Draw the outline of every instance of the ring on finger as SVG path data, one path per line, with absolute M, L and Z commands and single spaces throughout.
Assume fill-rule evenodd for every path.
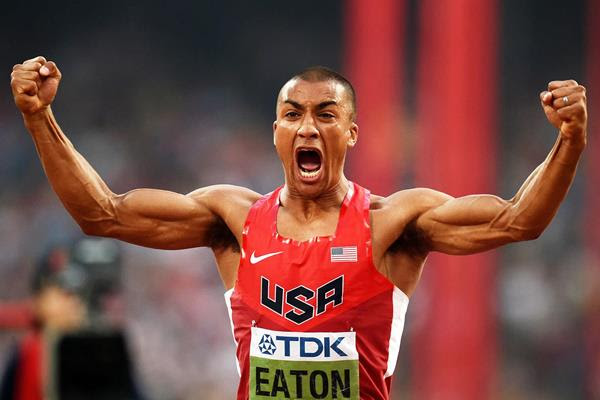
M 562 100 L 565 106 L 566 105 L 568 104 L 568 96 L 564 96 L 562 99 Z

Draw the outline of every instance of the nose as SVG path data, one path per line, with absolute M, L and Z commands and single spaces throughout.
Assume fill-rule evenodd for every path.
M 301 124 L 297 132 L 299 136 L 305 139 L 312 138 L 317 138 L 320 134 L 320 133 L 315 124 L 314 118 L 309 114 L 307 113 L 303 119 Z

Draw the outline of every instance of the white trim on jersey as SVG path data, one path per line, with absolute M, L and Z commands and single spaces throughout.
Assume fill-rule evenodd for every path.
M 386 378 L 392 376 L 396 366 L 405 320 L 405 316 L 409 301 L 408 296 L 398 288 L 394 286 L 392 297 L 393 315 L 392 326 L 391 326 L 389 343 L 387 369 L 384 377 Z
M 234 327 L 232 316 L 231 298 L 234 290 L 234 288 L 231 288 L 224 293 L 225 301 L 227 306 L 231 327 L 232 335 L 234 342 L 236 346 L 236 351 L 235 358 L 238 375 L 241 376 L 241 370 L 238 358 L 237 357 L 237 351 L 238 343 L 235 338 Z
M 347 192 L 346 196 L 349 202 L 351 200 L 354 194 L 354 184 L 352 182 L 348 182 L 349 184 L 348 192 Z

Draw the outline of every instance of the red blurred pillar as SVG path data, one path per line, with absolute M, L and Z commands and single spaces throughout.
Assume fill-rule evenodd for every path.
M 420 5 L 420 28 L 417 91 L 417 127 L 418 131 L 417 176 L 418 185 L 429 187 L 457 196 L 478 193 L 495 193 L 497 91 L 497 2 L 493 0 L 421 0 Z M 413 334 L 412 355 L 413 391 L 416 399 L 475 400 L 492 398 L 496 359 L 494 253 L 488 253 L 464 257 L 432 254 L 426 266 L 420 291 L 423 325 Z
M 403 76 L 402 54 L 405 0 L 349 0 L 346 4 L 346 72 L 357 93 L 359 135 L 358 150 L 351 153 L 350 165 L 351 171 L 350 178 L 380 194 L 388 194 L 395 189 L 401 157 L 400 152 L 399 132 L 400 128 L 399 105 L 401 97 L 400 86 Z
M 583 83 L 588 88 L 588 113 L 589 117 L 588 136 L 588 147 L 585 154 L 586 192 L 586 202 L 584 216 L 585 225 L 586 279 L 587 289 L 585 334 L 586 338 L 586 363 L 585 370 L 587 374 L 587 399 L 600 399 L 600 141 L 598 137 L 600 114 L 600 53 L 598 49 L 600 38 L 600 2 L 596 0 L 587 0 L 587 81 Z

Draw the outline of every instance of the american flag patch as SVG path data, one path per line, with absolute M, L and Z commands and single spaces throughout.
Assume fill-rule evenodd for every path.
M 357 246 L 345 246 L 343 247 L 332 247 L 330 250 L 330 262 L 357 262 Z

